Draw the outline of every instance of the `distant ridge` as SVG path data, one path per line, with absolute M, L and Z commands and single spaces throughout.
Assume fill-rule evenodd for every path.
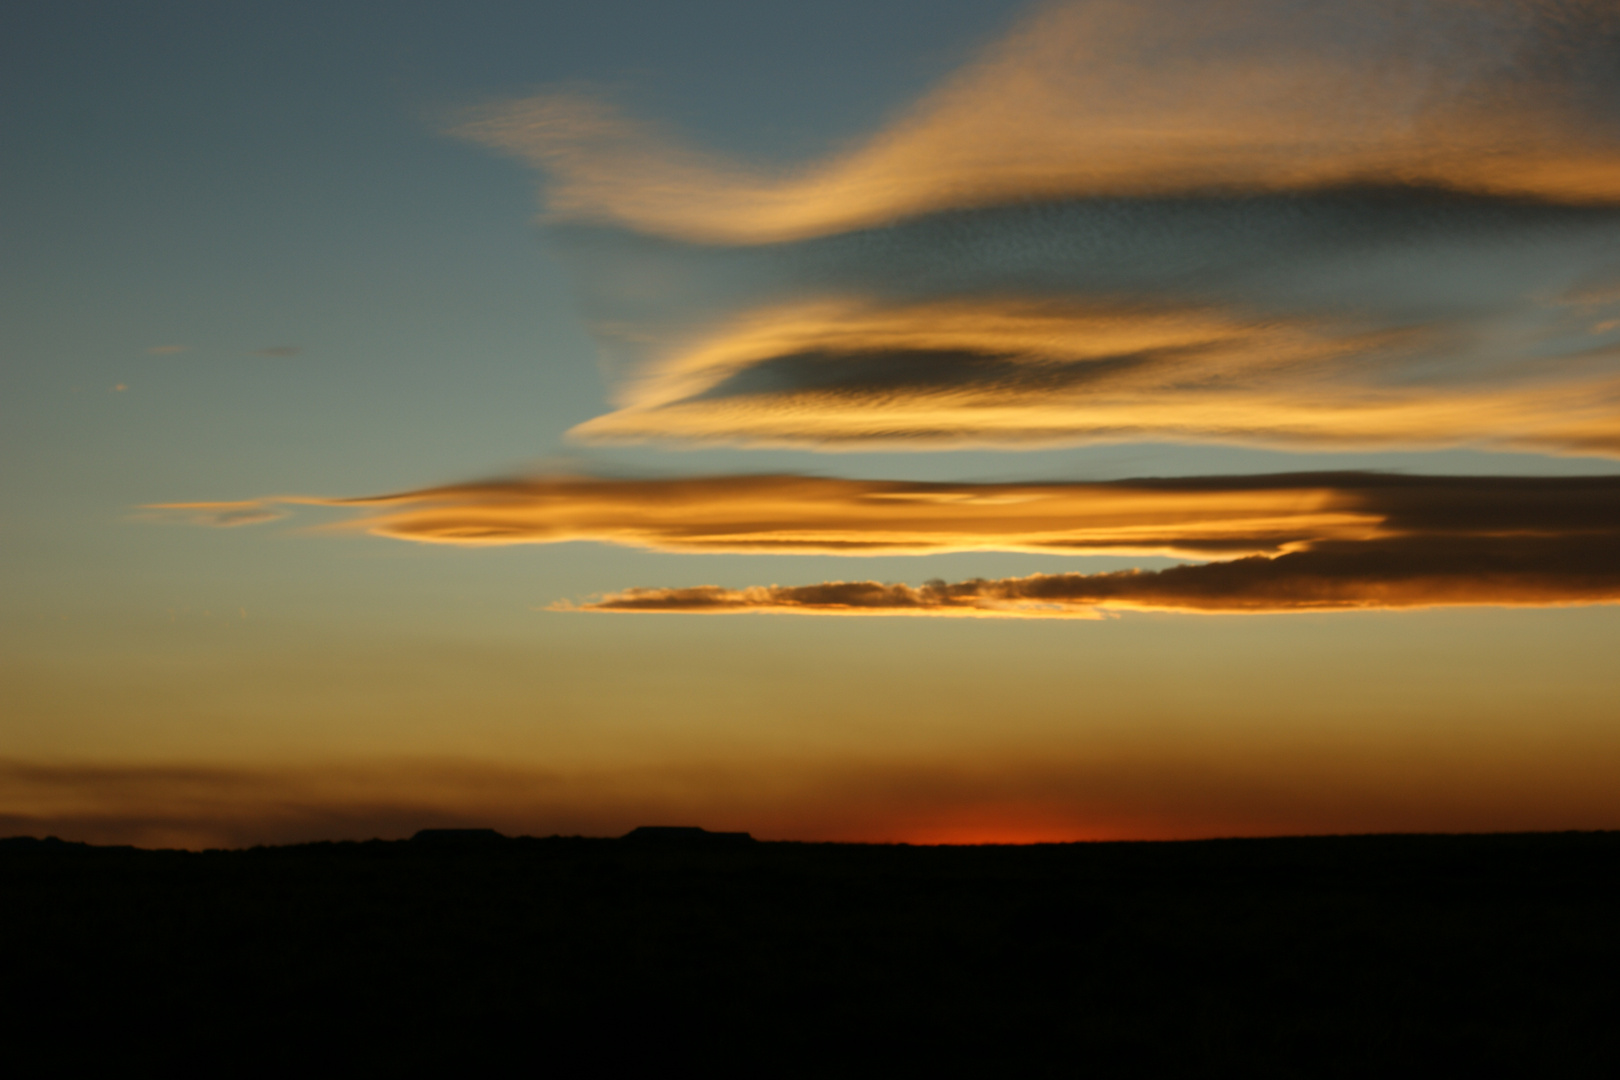
M 755 842 L 749 832 L 712 832 L 697 826 L 640 826 L 625 835 L 622 840 L 640 843 L 652 843 L 666 845 L 725 845 Z
M 44 850 L 87 849 L 93 846 L 87 843 L 75 841 L 66 841 L 52 835 L 42 839 L 24 835 L 0 838 L 0 847 L 7 849 L 29 850 L 38 849 Z
M 412 837 L 412 842 L 466 844 L 471 843 L 487 843 L 504 841 L 508 838 L 492 828 L 431 828 L 419 830 Z

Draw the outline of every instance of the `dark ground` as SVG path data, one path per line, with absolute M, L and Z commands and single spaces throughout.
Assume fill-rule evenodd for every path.
M 133 1061 L 177 1056 L 265 1064 L 361 1062 L 367 1072 L 409 1071 L 518 1050 L 525 1073 L 611 1074 L 631 1060 L 664 1062 L 659 1072 L 740 1068 L 763 1075 L 986 1073 L 997 1075 L 1368 1075 L 1371 1070 L 1514 1068 L 1551 1076 L 1615 1075 L 1620 1017 L 1620 832 L 1475 836 L 1398 836 L 985 847 L 652 843 L 574 838 L 346 843 L 195 853 L 0 840 L 0 971 L 9 996 L 6 1048 L 41 1052 L 48 1067 L 109 1053 Z

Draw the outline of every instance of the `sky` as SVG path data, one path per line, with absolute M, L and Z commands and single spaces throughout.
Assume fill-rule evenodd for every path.
M 439 3 L 15 4 L 0 19 L 0 833 L 190 848 L 409 835 L 423 826 L 491 826 L 512 834 L 616 835 L 642 824 L 694 824 L 773 839 L 953 843 L 1620 827 L 1620 185 L 1620 12 L 1600 0 L 1182 0 Z

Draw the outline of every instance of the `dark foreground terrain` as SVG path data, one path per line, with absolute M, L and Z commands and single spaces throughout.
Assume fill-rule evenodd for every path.
M 1370 1069 L 1518 1067 L 1544 1075 L 1614 1075 L 1620 1024 L 1620 833 L 1475 836 L 1401 836 L 949 848 L 771 843 L 450 837 L 193 853 L 0 840 L 0 968 L 10 998 L 5 1048 L 65 1068 L 82 1056 L 197 1057 L 218 1065 L 296 1065 L 301 1072 L 358 1063 L 367 1072 L 462 1064 L 516 1052 L 524 1073 L 611 1074 L 632 1060 L 685 1069 L 828 1075 L 970 1072 L 998 1075 L 1367 1075 Z

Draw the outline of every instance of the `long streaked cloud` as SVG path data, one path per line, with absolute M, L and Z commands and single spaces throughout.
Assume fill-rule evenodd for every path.
M 1263 613 L 1412 608 L 1454 605 L 1541 606 L 1620 602 L 1620 531 L 1592 536 L 1556 537 L 1515 535 L 1488 537 L 1423 536 L 1361 541 L 1328 541 L 1301 551 L 1150 571 L 1135 570 L 1090 574 L 1040 574 L 1015 578 L 928 583 L 920 587 L 864 581 L 837 581 L 805 586 L 637 588 L 559 609 L 612 612 L 752 613 L 949 615 L 1094 618 L 1103 610 Z
M 594 541 L 661 551 L 870 555 L 984 551 L 1169 554 L 1272 551 L 1324 536 L 1361 536 L 1377 531 L 1384 517 L 1357 492 L 1336 486 L 1332 476 L 1283 477 L 1260 482 L 1156 481 L 1097 483 L 962 484 L 767 475 L 654 480 L 545 478 L 458 485 L 332 503 L 360 513 L 342 527 L 419 542 L 477 545 Z
M 633 611 L 1091 615 L 1101 608 L 1240 612 L 1393 608 L 1455 604 L 1543 605 L 1610 602 L 1620 598 L 1620 477 L 1442 477 L 1346 472 L 1063 483 L 950 484 L 786 476 L 726 476 L 671 480 L 544 478 L 463 484 L 357 499 L 290 499 L 224 504 L 172 504 L 160 508 L 207 524 L 234 525 L 282 503 L 311 503 L 357 514 L 331 527 L 418 542 L 474 546 L 591 541 L 663 551 L 864 555 L 1015 550 L 1074 555 L 1179 555 L 1209 562 L 1155 571 L 1047 574 L 916 587 L 863 581 L 731 589 L 714 586 L 634 589 L 579 604 L 581 611 Z
M 1102 482 L 952 483 L 845 479 L 794 475 L 754 475 L 664 479 L 546 477 L 484 481 L 349 499 L 290 497 L 222 503 L 176 503 L 151 506 L 201 524 L 236 525 L 296 504 L 348 509 L 354 516 L 329 528 L 428 543 L 479 546 L 588 541 L 663 551 L 874 555 L 982 551 L 1016 551 L 1073 554 L 1175 554 L 1199 557 L 1278 553 L 1331 540 L 1364 540 L 1425 534 L 1470 536 L 1610 534 L 1620 529 L 1620 477 L 1430 477 L 1357 472 L 1140 479 Z
M 860 147 L 819 164 L 777 173 L 714 161 L 575 94 L 491 106 L 464 120 L 459 134 L 524 158 L 546 171 L 548 219 L 574 266 L 615 387 L 615 411 L 575 427 L 574 438 L 602 443 L 659 440 L 840 449 L 1179 440 L 1302 449 L 1479 447 L 1620 456 L 1620 8 L 1587 0 L 1333 3 L 1328 0 L 1084 0 L 1044 7 L 982 58 Z

